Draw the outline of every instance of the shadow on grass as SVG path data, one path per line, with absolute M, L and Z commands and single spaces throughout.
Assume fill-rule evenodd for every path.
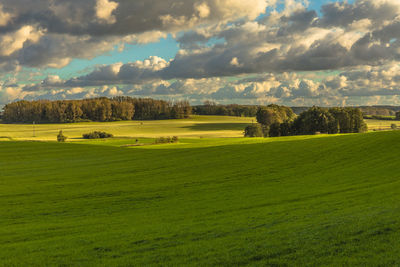
M 188 126 L 184 126 L 183 128 L 189 129 L 197 131 L 209 131 L 228 130 L 243 130 L 251 123 L 198 123 L 200 124 L 196 124 Z

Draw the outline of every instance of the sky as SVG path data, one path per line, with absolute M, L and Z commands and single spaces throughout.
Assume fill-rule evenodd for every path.
M 105 96 L 110 97 L 124 95 L 135 97 L 148 97 L 173 101 L 185 99 L 196 105 L 210 100 L 223 104 L 231 103 L 264 105 L 272 103 L 293 106 L 311 106 L 400 105 L 400 0 L 356 0 L 352 1 L 312 0 L 132 0 L 1 0 L 0 5 L 0 106 L 13 101 L 43 99 L 78 99 Z

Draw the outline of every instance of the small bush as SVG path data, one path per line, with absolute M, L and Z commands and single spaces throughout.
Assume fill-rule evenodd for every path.
M 263 129 L 262 128 L 260 124 L 254 124 L 247 126 L 245 129 L 244 136 L 247 137 L 264 137 Z
M 392 130 L 396 130 L 397 129 L 397 125 L 395 124 L 391 124 L 391 128 Z
M 83 138 L 86 139 L 102 139 L 109 138 L 113 137 L 113 135 L 109 133 L 97 131 L 95 131 L 90 133 L 84 134 L 83 133 Z
M 179 141 L 179 138 L 176 136 L 172 137 L 173 138 L 169 137 L 160 137 L 155 140 L 155 143 L 158 144 L 176 143 Z
M 67 137 L 63 135 L 63 134 L 62 130 L 60 130 L 58 135 L 57 136 L 57 141 L 60 142 L 65 142 L 67 139 Z

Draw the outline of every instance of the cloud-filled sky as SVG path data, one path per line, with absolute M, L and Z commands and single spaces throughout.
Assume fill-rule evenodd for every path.
M 400 0 L 313 1 L 299 0 L 87 0 L 1 0 L 0 5 L 0 105 L 23 99 L 75 99 L 102 96 L 126 95 L 140 97 L 150 97 L 170 100 L 187 99 L 195 105 L 209 99 L 221 103 L 263 104 L 274 103 L 295 106 L 319 105 L 323 106 L 346 105 L 400 104 Z

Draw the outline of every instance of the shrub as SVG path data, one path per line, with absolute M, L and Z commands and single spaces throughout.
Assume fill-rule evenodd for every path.
M 175 137 L 170 138 L 172 137 L 160 137 L 155 140 L 155 143 L 158 144 L 176 143 L 177 143 L 179 139 L 178 138 L 177 136 L 173 136 Z
M 260 124 L 254 124 L 247 126 L 245 129 L 244 136 L 247 137 L 264 137 L 264 134 L 262 128 Z
M 391 124 L 391 128 L 392 130 L 396 130 L 397 129 L 397 125 L 395 124 Z
M 113 135 L 109 133 L 99 131 L 95 131 L 90 133 L 84 134 L 83 133 L 83 138 L 86 139 L 102 139 L 109 138 L 113 137 Z
M 63 134 L 62 130 L 60 130 L 58 135 L 57 136 L 57 141 L 60 142 L 65 142 L 67 139 L 67 137 L 63 135 Z

